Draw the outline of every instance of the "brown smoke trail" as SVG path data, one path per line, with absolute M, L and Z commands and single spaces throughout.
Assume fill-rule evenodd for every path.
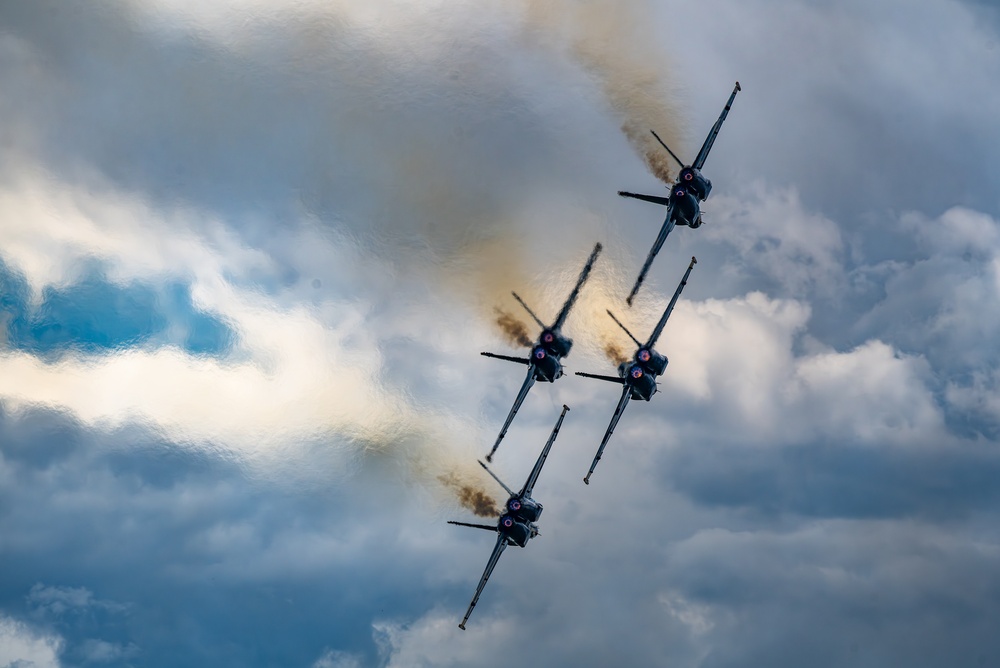
M 579 63 L 598 80 L 611 107 L 622 119 L 622 131 L 653 174 L 666 183 L 672 182 L 675 166 L 670 157 L 648 132 L 655 129 L 671 147 L 680 145 L 676 110 L 669 100 L 669 88 L 665 75 L 670 66 L 664 55 L 656 46 L 663 38 L 652 30 L 649 19 L 650 9 L 617 0 L 524 0 L 528 35 L 536 41 L 550 45 L 554 36 L 561 34 L 569 43 L 569 50 Z
M 617 366 L 630 360 L 628 356 L 615 342 L 607 341 L 604 346 L 603 350 L 605 355 L 611 362 Z
M 507 337 L 511 344 L 528 347 L 532 346 L 533 342 L 528 333 L 527 327 L 522 322 L 518 320 L 511 314 L 496 306 L 495 310 L 497 314 L 496 324 L 498 325 Z
M 594 241 L 605 240 L 606 221 L 584 209 L 573 211 L 574 227 L 560 230 L 527 200 L 512 197 L 512 187 L 527 173 L 535 190 L 546 190 L 545 172 L 534 172 L 529 153 L 514 154 L 518 160 L 483 160 L 482 145 L 463 138 L 474 137 L 480 115 L 478 100 L 492 104 L 494 89 L 507 83 L 491 75 L 495 68 L 470 47 L 457 24 L 449 49 L 424 51 L 415 25 L 436 29 L 439 19 L 418 5 L 373 2 L 374 13 L 346 0 L 300 4 L 320 8 L 301 12 L 278 9 L 265 34 L 282 48 L 253 49 L 253 37 L 236 41 L 241 58 L 262 57 L 261 65 L 338 92 L 328 100 L 332 144 L 317 140 L 315 155 L 308 156 L 315 166 L 302 186 L 304 209 L 324 220 L 336 212 L 337 226 L 386 261 L 403 281 L 425 281 L 432 289 L 450 292 L 472 306 L 481 322 L 496 323 L 504 337 L 526 347 L 532 340 L 524 325 L 502 310 L 512 306 L 510 290 L 517 289 L 543 321 L 551 321 L 569 292 Z M 525 36 L 546 49 L 565 49 L 597 82 L 630 143 L 660 179 L 670 179 L 669 158 L 648 132 L 655 128 L 671 146 L 678 143 L 675 115 L 668 101 L 667 68 L 653 32 L 635 4 L 609 0 L 523 0 Z M 474 512 L 495 513 L 482 473 L 467 465 L 467 445 L 447 440 L 463 429 L 442 430 L 437 417 L 389 392 L 375 398 L 356 421 L 357 440 L 367 442 L 362 453 L 404 460 L 407 479 L 434 484 Z M 575 358 L 589 352 L 594 358 L 608 355 L 605 344 L 622 336 L 603 311 L 619 308 L 632 276 L 632 259 L 605 250 L 565 327 L 576 342 Z M 338 175 L 379 195 L 349 210 L 327 192 Z M 328 156 L 342 152 L 350 157 L 351 173 L 342 175 L 339 160 L 330 163 Z M 459 79 L 437 80 L 438 73 L 454 72 Z M 349 189 L 342 186 L 339 197 L 348 202 Z M 378 15 L 377 30 L 369 22 L 368 14 Z M 399 418 L 401 404 L 410 417 Z
M 482 490 L 460 479 L 453 473 L 439 475 L 438 480 L 444 486 L 453 490 L 461 505 L 481 517 L 499 517 L 500 511 L 495 500 Z

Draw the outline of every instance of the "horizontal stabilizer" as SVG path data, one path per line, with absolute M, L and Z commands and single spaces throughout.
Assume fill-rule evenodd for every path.
M 494 525 L 474 524 L 455 521 L 448 521 L 449 524 L 474 528 L 482 529 L 496 532 L 498 528 Z
M 529 358 L 516 357 L 503 355 L 487 352 L 481 352 L 481 355 L 489 357 L 503 360 L 516 363 L 528 365 L 531 363 Z
M 575 376 L 576 375 L 584 377 L 622 384 L 626 382 L 624 378 L 618 377 L 593 374 L 582 372 L 576 372 Z
M 668 197 L 648 195 L 635 193 L 624 191 L 618 191 L 618 195 L 623 197 L 632 198 L 664 206 L 668 206 L 670 202 L 670 198 Z

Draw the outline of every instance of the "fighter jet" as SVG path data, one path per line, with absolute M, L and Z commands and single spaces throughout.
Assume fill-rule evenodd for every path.
M 553 382 L 564 374 L 561 359 L 569 354 L 573 341 L 562 335 L 561 329 L 583 285 L 587 279 L 594 263 L 602 248 L 601 244 L 597 242 L 574 288 L 551 326 L 546 326 L 517 294 L 512 292 L 513 296 L 521 305 L 542 330 L 538 340 L 532 347 L 529 357 L 515 357 L 486 352 L 480 353 L 485 356 L 527 365 L 528 369 L 526 377 L 499 434 L 486 459 L 489 463 L 535 380 Z
M 536 524 L 543 510 L 542 504 L 531 498 L 532 491 L 550 450 L 557 436 L 565 415 L 570 409 L 565 405 L 547 442 L 520 492 L 515 493 L 492 472 L 482 461 L 478 463 L 499 483 L 510 496 L 496 526 L 451 521 L 447 523 L 498 532 L 497 541 L 471 602 L 459 627 L 463 630 L 497 562 L 507 545 L 516 545 L 523 548 L 531 538 L 540 535 Z
M 650 131 L 658 141 L 682 168 L 676 183 L 670 186 L 671 192 L 669 197 L 646 195 L 623 191 L 618 192 L 619 196 L 632 198 L 667 206 L 666 216 L 660 231 L 642 267 L 635 283 L 626 301 L 630 306 L 655 258 L 668 235 L 677 224 L 697 228 L 702 224 L 700 202 L 705 201 L 711 192 L 712 183 L 701 174 L 701 170 L 735 98 L 736 94 L 742 89 L 738 81 L 735 87 L 718 120 L 713 126 L 695 160 L 691 165 L 685 165 L 671 150 L 654 131 Z
M 622 384 L 623 392 L 610 423 L 584 481 L 587 485 L 617 424 L 630 399 L 642 399 L 648 402 L 657 391 L 656 377 L 663 374 L 668 364 L 668 359 L 653 349 L 679 297 L 696 262 L 696 258 L 692 257 L 690 264 L 667 307 L 646 343 L 640 343 L 608 309 L 608 314 L 625 332 L 634 341 L 638 348 L 632 361 L 621 363 L 618 368 L 618 377 L 606 376 L 579 372 L 575 375 Z

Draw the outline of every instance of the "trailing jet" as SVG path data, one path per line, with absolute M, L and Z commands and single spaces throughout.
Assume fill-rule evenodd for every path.
M 626 301 L 631 306 L 634 297 L 640 288 L 656 255 L 660 250 L 668 235 L 677 224 L 696 228 L 702 225 L 700 203 L 706 200 L 711 191 L 712 183 L 701 174 L 701 170 L 735 98 L 736 94 L 742 89 L 737 81 L 734 89 L 719 118 L 712 128 L 692 165 L 685 165 L 671 150 L 653 130 L 652 134 L 682 168 L 676 183 L 670 186 L 671 192 L 669 197 L 646 195 L 623 191 L 618 192 L 619 196 L 632 198 L 667 206 L 666 216 L 660 231 L 642 267 L 635 283 Z
M 679 297 L 696 262 L 696 258 L 692 257 L 690 264 L 667 307 L 646 343 L 640 343 L 609 310 L 608 314 L 625 332 L 634 341 L 638 348 L 631 362 L 624 362 L 619 365 L 617 377 L 577 372 L 576 375 L 622 384 L 623 391 L 617 407 L 584 481 L 587 485 L 616 426 L 630 399 L 642 399 L 648 402 L 657 390 L 656 377 L 663 374 L 668 364 L 668 358 L 655 351 L 654 347 Z
M 532 491 L 550 450 L 557 436 L 565 415 L 570 409 L 565 404 L 552 432 L 532 470 L 520 491 L 515 493 L 504 483 L 480 460 L 481 465 L 504 489 L 510 496 L 496 526 L 451 521 L 447 523 L 498 532 L 497 541 L 471 602 L 459 627 L 463 630 L 499 558 L 508 545 L 516 545 L 523 548 L 531 538 L 540 535 L 536 524 L 543 510 L 542 504 L 531 498 Z
M 602 245 L 597 242 L 574 288 L 551 326 L 546 326 L 517 294 L 512 292 L 515 298 L 542 330 L 538 340 L 532 347 L 529 357 L 514 357 L 485 352 L 480 353 L 485 356 L 527 365 L 528 369 L 526 377 L 494 444 L 486 459 L 489 463 L 535 380 L 553 382 L 564 374 L 561 359 L 569 354 L 573 341 L 562 335 L 561 329 L 582 287 L 589 275 L 596 259 L 602 249 Z

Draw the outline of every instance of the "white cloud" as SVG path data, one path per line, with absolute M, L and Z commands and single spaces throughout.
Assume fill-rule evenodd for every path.
M 141 650 L 133 643 L 126 644 L 114 643 L 99 639 L 85 639 L 78 650 L 88 663 L 108 663 L 124 661 L 139 655 Z
M 354 654 L 335 650 L 327 650 L 312 664 L 312 668 L 362 668 L 361 658 Z
M 769 188 L 761 178 L 751 184 L 740 186 L 736 194 L 719 193 L 706 203 L 704 235 L 708 240 L 731 246 L 735 252 L 727 253 L 727 264 L 721 271 L 736 271 L 742 269 L 741 265 L 759 272 L 779 285 L 788 296 L 801 297 L 808 295 L 830 296 L 845 285 L 844 264 L 844 243 L 837 224 L 821 214 L 806 210 L 795 187 Z M 730 269 L 730 262 L 738 266 Z
M 21 622 L 0 614 L 0 666 L 7 668 L 58 668 L 61 664 L 59 658 L 64 642 L 58 635 L 37 632 Z
M 59 617 L 67 613 L 82 613 L 92 609 L 101 609 L 106 611 L 119 613 L 128 610 L 128 605 L 107 600 L 96 599 L 91 591 L 84 587 L 67 587 L 51 586 L 38 583 L 31 588 L 27 597 L 27 601 L 34 611 L 50 616 Z

